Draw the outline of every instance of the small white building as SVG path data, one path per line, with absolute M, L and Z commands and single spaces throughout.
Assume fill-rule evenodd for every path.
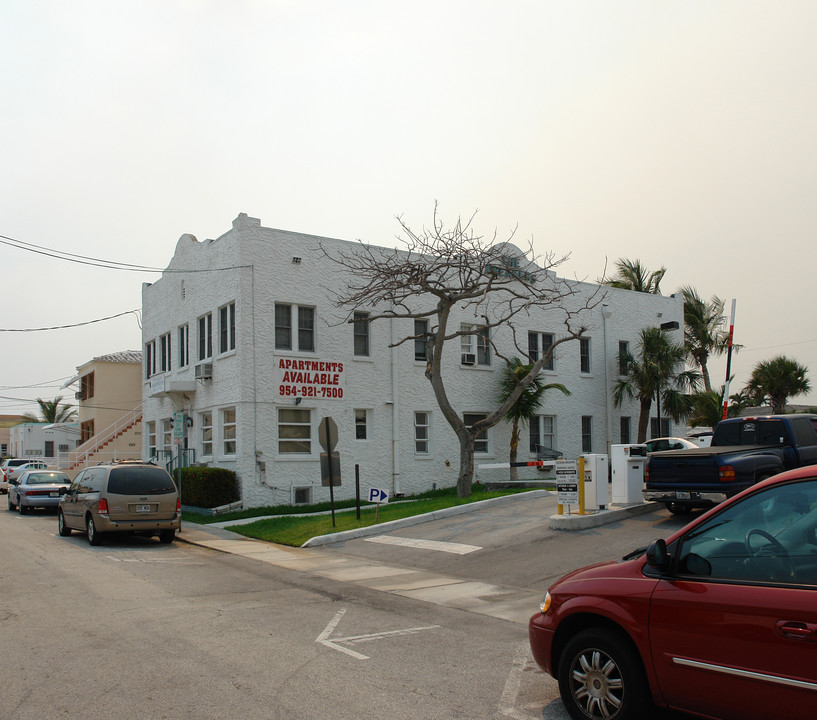
M 237 471 L 245 507 L 328 501 L 330 488 L 321 486 L 319 424 L 323 417 L 333 417 L 338 429 L 343 484 L 334 490 L 336 499 L 354 497 L 354 466 L 359 465 L 361 488 L 378 487 L 398 496 L 456 484 L 460 445 L 439 410 L 425 371 L 424 347 L 414 342 L 390 348 L 391 341 L 415 334 L 411 319 L 349 324 L 330 300 L 331 291 L 343 289 L 344 276 L 319 248 L 354 250 L 359 244 L 263 227 L 259 221 L 242 213 L 223 236 L 202 242 L 183 234 L 160 281 L 143 285 L 143 457 L 167 459 L 185 448 L 188 463 L 225 467 Z M 557 347 L 552 366 L 544 371 L 545 382 L 565 384 L 572 395 L 549 390 L 518 459 L 535 459 L 536 445 L 557 448 L 573 459 L 583 452 L 606 452 L 611 443 L 635 442 L 638 407 L 634 401 L 616 409 L 612 401 L 612 386 L 619 377 L 619 350 L 625 344 L 634 351 L 642 328 L 678 322 L 677 341 L 682 342 L 683 299 L 604 288 L 605 298 L 583 318 L 587 337 Z M 446 386 L 459 412 L 474 421 L 494 410 L 504 363 L 480 345 L 460 338 L 446 345 L 443 359 Z M 517 339 L 526 337 L 531 352 L 541 352 L 561 328 L 561 316 L 553 310 L 537 309 L 513 322 Z M 510 425 L 503 423 L 486 432 L 477 442 L 475 479 L 496 480 L 508 471 L 478 470 L 480 464 L 508 461 Z M 505 356 L 517 356 L 510 328 L 497 327 L 490 337 Z M 580 298 L 600 291 L 594 283 L 578 284 Z M 185 430 L 174 427 L 174 412 L 186 414 Z M 464 313 L 457 322 L 470 322 Z
M 59 453 L 68 452 L 76 447 L 79 443 L 80 431 L 78 423 L 36 423 L 26 422 L 14 426 L 10 428 L 9 456 L 17 458 L 44 459 L 50 464 L 56 464 Z

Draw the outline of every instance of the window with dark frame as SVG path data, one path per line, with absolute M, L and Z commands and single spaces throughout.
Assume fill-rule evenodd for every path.
M 186 367 L 189 363 L 189 325 L 184 325 L 178 327 L 178 353 L 179 367 Z
M 370 356 L 369 342 L 370 324 L 368 320 L 370 314 L 366 312 L 355 312 L 353 323 L 353 351 L 355 356 Z
M 219 349 L 220 353 L 224 353 L 235 350 L 236 344 L 235 321 L 235 303 L 231 303 L 219 309 L 219 317 Z
M 581 432 L 582 452 L 587 453 L 592 453 L 592 416 L 581 416 Z
M 552 346 L 554 342 L 554 334 L 541 332 L 528 332 L 528 356 L 531 363 L 537 362 L 542 355 L 545 355 Z M 542 369 L 552 371 L 554 368 L 554 360 L 552 355 L 551 358 L 543 365 Z
M 428 361 L 427 350 L 427 338 L 429 323 L 427 319 L 414 319 L 414 333 L 415 335 L 414 346 L 415 361 Z
M 580 369 L 581 373 L 587 374 L 591 372 L 590 339 L 588 338 L 580 338 Z
M 629 371 L 629 341 L 619 341 L 619 353 L 618 364 L 619 362 L 618 371 L 620 376 L 626 376 Z
M 212 313 L 209 313 L 199 318 L 198 323 L 198 359 L 202 361 L 212 357 L 213 353 L 212 336 Z

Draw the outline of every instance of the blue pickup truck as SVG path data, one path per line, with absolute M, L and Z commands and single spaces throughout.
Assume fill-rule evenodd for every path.
M 685 450 L 676 450 L 650 453 L 645 473 L 644 500 L 664 502 L 673 513 L 685 513 L 697 508 L 716 504 L 761 480 L 788 469 L 817 463 L 817 414 L 792 414 L 735 418 L 722 421 L 716 426 L 710 447 Z

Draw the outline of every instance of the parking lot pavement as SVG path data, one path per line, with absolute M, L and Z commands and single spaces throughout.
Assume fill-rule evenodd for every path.
M 555 494 L 545 491 L 536 491 L 469 505 L 414 518 L 408 522 L 384 523 L 373 528 L 327 536 L 308 547 L 294 548 L 250 539 L 223 528 L 187 522 L 178 537 L 180 541 L 246 557 L 251 559 L 337 581 L 353 583 L 367 588 L 498 618 L 525 625 L 542 600 L 543 589 L 538 587 L 534 590 L 493 583 L 417 567 L 413 568 L 372 558 L 343 554 L 337 546 L 365 535 L 387 536 L 403 528 L 424 522 L 428 523 L 466 513 L 473 537 L 497 545 L 524 534 L 528 528 L 548 523 L 556 508 Z M 622 509 L 608 512 L 605 517 L 609 523 L 652 508 L 646 505 L 644 509 Z M 321 548 L 331 541 L 335 548 Z M 582 517 L 576 515 L 577 530 Z M 474 541 L 474 548 L 483 547 Z

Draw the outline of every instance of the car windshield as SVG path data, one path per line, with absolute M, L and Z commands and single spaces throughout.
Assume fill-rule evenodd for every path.
M 35 484 L 70 484 L 70 479 L 64 473 L 54 472 L 39 472 L 35 473 L 29 473 L 26 480 L 26 484 L 32 485 Z
M 115 494 L 132 495 L 164 494 L 176 492 L 176 488 L 169 474 L 160 467 L 122 467 L 111 469 L 108 485 L 108 492 Z

